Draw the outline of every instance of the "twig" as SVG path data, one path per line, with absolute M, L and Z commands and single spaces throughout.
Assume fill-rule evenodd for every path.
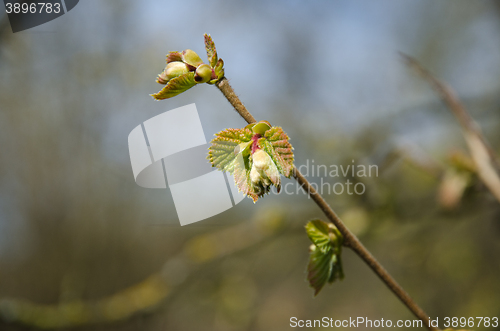
M 500 203 L 500 177 L 498 171 L 500 164 L 496 154 L 482 133 L 479 126 L 468 113 L 465 108 L 452 89 L 440 81 L 427 70 L 421 66 L 417 60 L 405 54 L 400 53 L 403 59 L 408 66 L 412 68 L 421 76 L 425 79 L 438 94 L 458 120 L 462 128 L 463 133 L 470 152 L 476 166 L 478 176 Z
M 235 93 L 233 89 L 226 78 L 221 79 L 216 85 L 233 107 L 249 124 L 256 122 L 255 118 L 251 115 Z
M 342 234 L 344 238 L 344 245 L 350 248 L 363 259 L 376 274 L 407 307 L 416 317 L 423 321 L 423 323 L 429 330 L 435 331 L 440 329 L 433 327 L 429 324 L 430 320 L 428 316 L 413 300 L 406 292 L 383 267 L 376 259 L 363 245 L 355 235 L 346 227 L 342 221 L 319 193 L 314 189 L 306 178 L 302 175 L 298 169 L 294 167 L 293 176 L 304 190 L 313 200 L 323 212 L 328 219 L 335 225 Z M 250 114 L 234 92 L 226 78 L 222 78 L 216 85 L 239 114 L 249 123 L 256 122 L 255 118 Z

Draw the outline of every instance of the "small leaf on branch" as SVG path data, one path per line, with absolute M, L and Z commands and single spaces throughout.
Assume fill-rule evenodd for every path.
M 326 252 L 331 249 L 330 244 L 329 230 L 330 232 L 329 224 L 320 220 L 314 220 L 307 223 L 306 227 L 306 232 L 309 238 L 315 246 L 317 246 L 322 252 Z
M 209 63 L 211 67 L 215 68 L 216 65 L 218 61 L 218 58 L 216 48 L 211 36 L 207 34 L 204 35 L 205 46 Z
M 330 279 L 333 273 L 333 266 L 336 262 L 336 255 L 331 251 L 324 253 L 315 245 L 311 245 L 311 249 L 309 261 L 307 270 L 308 272 L 308 280 L 311 286 L 315 291 L 314 295 L 318 294 L 324 286 Z
M 271 156 L 280 170 L 286 177 L 290 177 L 292 174 L 294 157 L 292 145 L 289 142 L 289 138 L 285 132 L 283 131 L 281 127 L 272 127 L 271 129 L 265 132 L 264 136 L 266 140 L 271 144 L 272 148 L 267 148 Z
M 252 138 L 252 132 L 247 129 L 228 129 L 215 134 L 216 138 L 211 141 L 211 146 L 209 149 L 209 154 L 208 158 L 213 166 L 223 171 L 232 173 L 234 167 L 237 154 L 242 153 L 241 147 L 245 148 L 251 144 L 249 144 Z M 243 146 L 246 142 L 247 146 Z M 234 149 L 239 148 L 239 151 Z
M 306 231 L 308 236 L 313 243 L 310 248 L 310 257 L 307 269 L 308 273 L 307 277 L 310 285 L 315 291 L 315 296 L 319 293 L 326 283 L 331 283 L 338 279 L 340 280 L 344 278 L 341 259 L 341 251 L 343 239 L 339 231 L 331 224 L 318 220 L 312 220 L 306 226 Z
M 219 59 L 216 64 L 214 68 L 214 75 L 213 80 L 208 83 L 212 84 L 218 81 L 224 77 L 224 68 L 223 70 L 224 63 L 222 59 Z
M 242 129 L 229 129 L 219 132 L 212 141 L 208 157 L 213 167 L 233 174 L 236 185 L 241 192 L 256 202 L 258 198 L 270 192 L 271 186 L 275 186 L 279 192 L 281 188 L 281 176 L 290 177 L 293 166 L 293 156 L 292 147 L 288 141 L 288 137 L 280 127 L 272 127 L 266 120 L 258 123 L 253 123 Z M 267 137 L 274 140 L 269 141 Z
M 182 93 L 196 85 L 194 78 L 194 72 L 189 72 L 180 76 L 169 80 L 165 87 L 160 91 L 154 94 L 151 94 L 152 97 L 157 100 L 161 100 L 170 98 Z

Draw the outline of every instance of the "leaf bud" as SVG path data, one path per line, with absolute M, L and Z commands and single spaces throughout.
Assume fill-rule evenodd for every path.
M 202 64 L 197 67 L 197 68 L 195 72 L 194 80 L 198 83 L 205 83 L 209 81 L 211 79 L 212 75 L 212 68 L 207 64 Z
M 197 67 L 202 64 L 203 64 L 203 62 L 196 52 L 190 49 L 187 49 L 182 52 L 182 61 L 192 66 Z
M 250 178 L 253 184 L 256 185 L 261 184 L 265 187 L 270 185 L 271 183 L 275 185 L 280 189 L 280 175 L 278 170 L 272 159 L 266 151 L 259 149 L 252 154 L 252 160 L 253 162 L 250 174 Z
M 269 122 L 267 121 L 260 121 L 252 127 L 252 131 L 256 134 L 259 134 L 263 136 L 265 132 L 271 128 L 271 126 Z
M 167 84 L 169 80 L 174 79 L 172 78 L 178 77 L 189 72 L 189 71 L 185 63 L 181 62 L 172 62 L 168 63 L 164 71 L 159 75 L 158 74 L 157 82 L 161 84 Z

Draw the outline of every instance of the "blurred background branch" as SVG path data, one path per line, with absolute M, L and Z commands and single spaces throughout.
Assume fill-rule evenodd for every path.
M 407 55 L 401 53 L 403 58 L 409 66 L 413 68 L 420 75 L 433 87 L 458 120 L 462 128 L 465 140 L 466 140 L 470 153 L 475 164 L 478 175 L 494 196 L 500 203 L 500 177 L 498 172 L 499 166 L 498 157 L 482 133 L 479 126 L 468 113 L 463 105 L 452 90 L 419 64 L 417 60 Z
M 206 267 L 205 264 L 219 260 L 224 257 L 255 246 L 265 240 L 270 240 L 282 231 L 284 226 L 283 215 L 278 212 L 273 212 L 271 217 L 261 217 L 221 230 L 197 236 L 187 241 L 179 255 L 170 257 L 164 265 L 161 271 L 153 274 L 142 281 L 118 292 L 95 301 L 72 300 L 55 304 L 38 304 L 27 300 L 0 298 L 0 319 L 6 321 L 31 327 L 37 329 L 54 329 L 101 325 L 124 322 L 139 314 L 147 314 L 157 310 L 165 303 L 172 291 L 172 287 L 180 287 L 186 280 L 198 277 L 201 267 Z

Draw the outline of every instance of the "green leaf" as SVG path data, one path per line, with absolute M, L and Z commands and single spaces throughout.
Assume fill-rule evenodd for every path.
M 151 95 L 154 99 L 159 100 L 167 99 L 173 97 L 186 91 L 196 85 L 194 78 L 195 72 L 189 72 L 178 77 L 171 79 L 162 90 L 157 93 Z
M 239 155 L 244 156 L 248 159 L 247 153 L 249 149 L 251 140 L 253 135 L 252 131 L 244 128 L 245 129 L 227 129 L 215 134 L 216 137 L 211 141 L 211 145 L 209 149 L 208 159 L 209 159 L 213 167 L 217 167 L 218 169 L 232 173 L 236 163 L 236 156 Z M 246 167 L 244 163 L 242 167 Z M 241 172 L 240 176 L 244 176 Z M 247 145 L 241 145 L 247 143 Z M 245 155 L 243 155 L 244 151 Z
M 209 63 L 212 68 L 215 68 L 218 61 L 218 58 L 216 48 L 211 36 L 207 34 L 204 35 L 205 46 Z
M 315 291 L 314 295 L 317 295 L 324 286 L 330 279 L 332 275 L 333 271 L 333 266 L 336 262 L 336 255 L 331 251 L 325 254 L 319 249 L 313 245 L 311 251 L 307 270 L 308 272 L 308 280 L 310 285 Z
M 272 127 L 266 120 L 247 125 L 244 129 L 228 129 L 217 133 L 211 144 L 208 157 L 213 167 L 232 173 L 235 179 L 235 183 L 241 192 L 250 197 L 256 202 L 258 198 L 270 192 L 272 184 L 276 187 L 279 193 L 281 186 L 280 173 L 290 177 L 293 167 L 293 158 L 292 147 L 288 141 L 288 137 L 280 127 Z
M 240 192 L 251 198 L 255 202 L 262 196 L 270 192 L 270 186 L 266 186 L 261 183 L 259 184 L 252 183 L 250 175 L 252 167 L 251 154 L 253 140 L 252 139 L 255 134 L 250 128 L 246 127 L 242 129 L 227 129 L 217 133 L 212 141 L 209 150 L 208 157 L 213 167 L 217 167 L 219 170 L 228 172 L 233 174 L 236 185 Z M 279 184 L 272 182 L 279 187 Z
M 257 191 L 255 187 L 252 183 L 250 177 L 250 167 L 248 163 L 248 157 L 244 157 L 240 154 L 235 160 L 233 168 L 233 172 L 235 183 L 238 188 L 238 190 L 244 194 L 252 199 L 254 203 L 258 200 L 259 196 L 264 195 Z
M 322 252 L 317 246 L 312 245 L 309 261 L 307 269 L 308 273 L 307 277 L 310 285 L 315 291 L 315 295 L 317 295 L 326 283 L 332 283 L 336 280 L 342 280 L 344 277 L 340 255 L 335 253 L 331 250 L 326 253 Z
M 307 223 L 306 227 L 306 232 L 309 238 L 315 246 L 317 246 L 321 251 L 325 253 L 331 249 L 330 236 L 329 234 L 330 230 L 330 225 L 327 223 L 320 220 L 314 220 Z
M 341 251 L 343 239 L 339 231 L 331 224 L 318 220 L 312 220 L 306 226 L 306 231 L 308 236 L 313 243 L 310 249 L 310 257 L 308 267 L 308 279 L 310 286 L 315 289 L 315 295 L 317 295 L 326 283 L 331 283 L 338 279 L 340 280 L 344 278 L 341 257 Z
M 344 279 L 344 275 L 342 265 L 341 257 L 340 253 L 335 255 L 336 257 L 332 267 L 332 271 L 329 279 L 328 282 L 330 284 L 337 280 L 342 280 Z
M 215 74 L 216 74 L 218 79 L 221 79 L 224 75 L 224 71 L 223 69 L 224 63 L 222 59 L 219 59 L 217 62 L 217 63 L 214 68 Z
M 264 137 L 269 144 L 265 144 L 265 146 L 263 146 L 272 158 L 275 163 L 280 171 L 285 177 L 290 178 L 292 174 L 294 157 L 293 152 L 293 148 L 289 141 L 289 136 L 285 133 L 281 127 L 273 127 L 265 132 Z
M 220 80 L 224 77 L 224 71 L 223 67 L 224 63 L 222 59 L 219 59 L 217 62 L 216 66 L 212 69 L 214 69 L 215 78 L 211 79 L 208 83 L 209 84 L 214 84 Z

